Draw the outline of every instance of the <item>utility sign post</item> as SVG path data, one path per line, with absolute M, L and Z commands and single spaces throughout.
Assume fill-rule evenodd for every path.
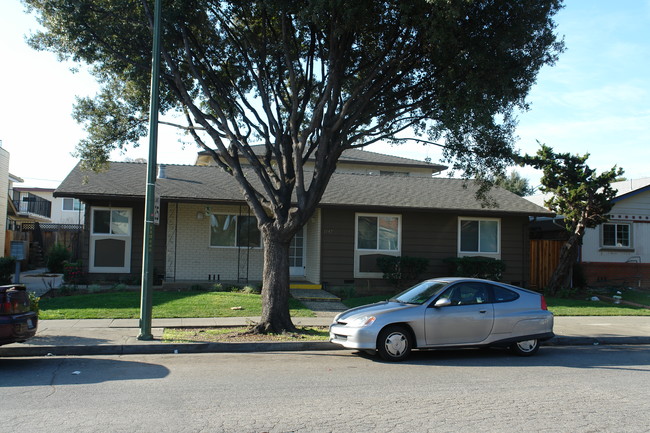
M 142 277 L 141 282 L 141 303 L 139 324 L 140 332 L 138 339 L 143 340 L 152 340 L 153 336 L 151 332 L 152 309 L 153 254 L 155 203 L 156 195 L 155 190 L 157 159 L 157 143 L 159 100 L 160 51 L 161 0 L 156 0 L 154 10 L 153 37 L 151 84 L 149 131 L 149 155 L 147 167 L 145 206 Z

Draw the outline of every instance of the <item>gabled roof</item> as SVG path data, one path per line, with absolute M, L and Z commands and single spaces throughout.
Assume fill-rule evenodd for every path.
M 615 203 L 640 193 L 650 190 L 650 177 L 645 178 L 635 179 L 617 182 L 613 182 L 611 185 L 613 189 L 617 191 L 616 197 L 612 200 Z M 544 207 L 544 202 L 548 200 L 551 196 L 551 194 L 545 193 L 538 194 L 526 197 L 526 199 L 540 206 Z
M 321 206 L 336 206 L 390 208 L 509 214 L 536 216 L 552 216 L 552 213 L 506 190 L 495 188 L 488 194 L 497 204 L 498 208 L 484 208 L 475 197 L 476 185 L 459 179 L 416 177 L 404 177 L 335 173 L 332 177 L 321 201 Z M 166 165 L 166 177 L 158 180 L 156 190 L 163 200 L 186 202 L 196 201 L 205 202 L 243 202 L 242 194 L 236 180 L 216 166 Z M 146 164 L 125 162 L 111 162 L 107 171 L 98 173 L 82 171 L 78 164 L 55 191 L 55 197 L 73 197 L 85 200 L 103 197 L 107 199 L 141 199 L 145 196 Z M 250 171 L 251 184 L 257 185 L 254 173 Z
M 613 202 L 617 202 L 625 199 L 640 193 L 650 190 L 650 178 L 642 178 L 636 179 L 628 180 L 617 182 L 612 183 L 612 187 L 617 190 L 617 194 L 613 201 Z
M 343 163 L 363 165 L 388 166 L 398 166 L 408 168 L 425 168 L 437 172 L 447 169 L 448 167 L 444 165 L 429 163 L 413 159 L 383 154 L 361 149 L 348 149 L 342 153 L 339 159 L 339 164 Z M 266 150 L 265 146 L 261 145 L 255 145 L 250 148 L 259 156 L 263 155 Z M 202 151 L 198 155 L 208 155 L 208 152 Z M 313 155 L 310 160 L 314 159 Z

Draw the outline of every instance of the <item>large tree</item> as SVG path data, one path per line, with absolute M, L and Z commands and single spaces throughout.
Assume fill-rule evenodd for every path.
M 183 127 L 204 150 L 239 183 L 244 198 L 256 216 L 264 242 L 263 309 L 259 332 L 293 329 L 288 307 L 288 254 L 290 239 L 314 212 L 343 151 L 383 140 L 398 142 L 410 133 L 431 142 L 444 142 L 444 159 L 471 176 L 486 172 L 502 172 L 513 152 L 514 111 L 527 108 L 525 99 L 542 65 L 553 64 L 564 45 L 555 36 L 553 17 L 561 6 L 561 0 L 294 0 L 164 0 L 163 4 L 161 94 L 161 112 L 182 112 Z M 97 97 L 78 99 L 74 114 L 89 132 L 76 151 L 90 168 L 105 164 L 111 151 L 135 143 L 147 132 L 152 26 L 152 0 L 23 0 L 44 27 L 29 38 L 33 48 L 57 52 L 61 57 L 89 64 L 103 87 Z M 252 151 L 252 142 L 265 146 L 262 156 Z M 310 158 L 314 168 L 304 169 Z
M 523 162 L 543 171 L 540 190 L 550 197 L 544 202 L 548 208 L 564 218 L 565 227 L 569 235 L 568 239 L 562 247 L 558 264 L 546 286 L 550 294 L 555 294 L 559 289 L 571 287 L 571 268 L 576 262 L 585 229 L 595 227 L 608 220 L 608 214 L 613 205 L 612 200 L 616 195 L 616 191 L 610 185 L 623 173 L 623 169 L 615 167 L 599 174 L 585 163 L 590 154 L 576 155 L 568 153 L 556 153 L 550 146 L 542 145 L 535 156 L 525 155 Z

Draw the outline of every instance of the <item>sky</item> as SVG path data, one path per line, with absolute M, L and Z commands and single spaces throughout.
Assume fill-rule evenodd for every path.
M 544 66 L 529 96 L 530 110 L 518 113 L 517 146 L 523 153 L 535 153 L 542 142 L 557 151 L 591 155 L 586 163 L 601 172 L 615 165 L 623 168 L 628 179 L 650 177 L 650 0 L 567 0 L 565 7 L 556 17 L 557 33 L 564 38 L 566 49 L 554 67 Z M 10 152 L 10 172 L 24 180 L 23 187 L 56 188 L 78 162 L 72 155 L 76 144 L 85 136 L 83 128 L 70 117 L 76 96 L 93 96 L 99 89 L 92 76 L 84 72 L 72 73 L 73 64 L 59 62 L 54 53 L 34 51 L 25 43 L 25 36 L 39 28 L 35 18 L 26 14 L 20 0 L 1 0 L 0 5 L 0 82 L 2 86 L 0 109 L 0 138 L 3 148 Z M 159 125 L 158 163 L 194 164 L 197 148 L 170 126 Z M 430 157 L 434 163 L 440 159 L 439 148 L 413 143 L 396 146 L 379 143 L 369 146 L 368 150 L 421 160 Z M 140 147 L 128 149 L 125 153 L 113 152 L 112 159 L 117 161 L 148 157 L 147 139 Z M 540 173 L 534 169 L 516 167 L 517 171 L 528 179 L 532 186 L 538 186 Z

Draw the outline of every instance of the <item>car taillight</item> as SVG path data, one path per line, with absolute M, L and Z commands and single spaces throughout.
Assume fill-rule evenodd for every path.
M 548 310 L 546 301 L 544 296 L 542 294 L 541 299 L 541 309 L 544 310 Z
M 11 302 L 8 301 L 0 303 L 0 313 L 3 314 L 11 314 L 12 312 L 12 306 Z

